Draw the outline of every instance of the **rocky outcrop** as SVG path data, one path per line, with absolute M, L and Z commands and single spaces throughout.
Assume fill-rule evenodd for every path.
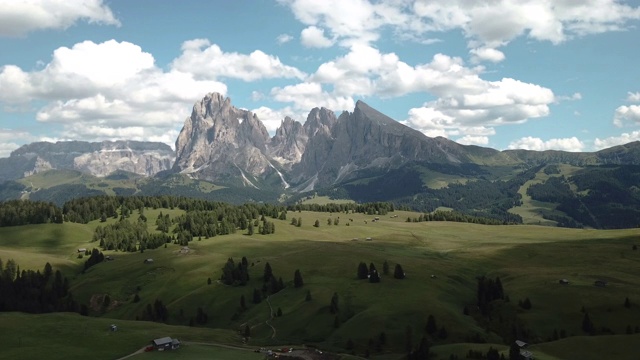
M 255 114 L 249 111 L 233 107 L 229 98 L 224 98 L 220 93 L 210 93 L 194 105 L 191 116 L 187 118 L 176 142 L 176 160 L 172 171 L 189 174 L 198 178 L 220 183 L 227 183 L 234 184 L 243 183 L 247 186 L 259 188 L 262 180 L 272 175 L 276 171 L 267 154 L 267 144 L 270 140 L 267 130 Z
M 309 138 L 302 124 L 294 120 L 289 117 L 285 117 L 269 144 L 269 156 L 286 169 L 290 169 L 293 164 L 299 163 L 306 149 Z
M 3 170 L 4 175 L 1 180 L 14 180 L 52 169 L 78 170 L 99 177 L 104 177 L 116 171 L 125 171 L 134 173 L 144 176 L 152 176 L 161 171 L 170 169 L 175 159 L 174 151 L 166 144 L 154 142 L 120 141 L 86 142 L 79 141 L 57 142 L 37 142 L 22 146 L 11 153 L 10 158 L 0 159 L 0 166 Z M 9 165 L 21 162 L 21 166 Z
M 435 162 L 461 161 L 459 159 L 446 153 L 435 140 L 392 119 L 370 107 L 362 101 L 358 101 L 353 113 L 343 112 L 338 119 L 325 109 L 313 109 L 305 126 L 316 134 L 309 142 L 301 161 L 294 169 L 295 179 L 302 183 L 301 190 L 310 190 L 317 187 L 329 185 L 356 177 L 359 171 L 370 169 L 383 169 L 401 166 L 409 161 L 424 160 Z M 321 122 L 323 111 L 326 120 Z

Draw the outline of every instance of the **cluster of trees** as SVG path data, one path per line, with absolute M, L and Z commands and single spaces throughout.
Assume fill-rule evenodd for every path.
M 368 268 L 365 262 L 360 262 L 358 266 L 357 275 L 357 279 L 369 279 L 369 282 L 374 283 L 380 283 L 380 277 L 375 266 L 372 262 L 370 264 Z
M 504 220 L 493 218 L 476 216 L 464 214 L 456 211 L 448 211 L 436 210 L 435 212 L 422 214 L 417 217 L 408 217 L 406 222 L 440 221 L 460 222 L 481 224 L 488 225 L 501 225 L 505 224 Z
M 95 248 L 91 251 L 89 259 L 86 260 L 84 264 L 84 270 L 82 271 L 85 271 L 94 265 L 95 265 L 104 261 L 104 254 L 97 249 Z
M 545 165 L 539 165 L 526 170 L 507 181 L 498 180 L 494 181 L 481 179 L 465 183 L 449 184 L 446 188 L 436 189 L 423 189 L 420 193 L 393 201 L 397 206 L 423 212 L 433 212 L 439 207 L 448 207 L 458 212 L 480 218 L 491 218 L 506 224 L 515 224 L 522 223 L 522 219 L 519 215 L 508 213 L 509 209 L 522 203 L 521 196 L 518 192 L 519 188 L 527 181 L 534 178 L 536 173 Z
M 113 250 L 133 252 L 140 250 L 141 251 L 148 249 L 154 249 L 172 241 L 173 239 L 170 235 L 163 233 L 149 233 L 145 222 L 131 222 L 127 220 L 123 220 L 106 226 L 97 226 L 94 232 L 93 241 L 99 242 L 99 246 L 104 250 Z
M 0 227 L 7 226 L 15 226 L 31 224 L 56 223 L 63 223 L 63 215 L 61 209 L 54 204 L 49 202 L 22 200 L 11 200 L 4 202 L 0 202 Z
M 105 217 L 116 217 L 122 214 L 126 217 L 137 209 L 141 213 L 146 207 L 155 209 L 162 208 L 172 209 L 177 208 L 189 213 L 196 212 L 212 212 L 211 216 L 218 218 L 218 222 L 227 222 L 243 230 L 247 228 L 249 219 L 257 219 L 262 215 L 278 219 L 286 209 L 283 205 L 260 203 L 255 203 L 240 205 L 234 205 L 222 202 L 206 200 L 195 198 L 179 197 L 166 195 L 158 196 L 132 196 L 128 197 L 103 195 L 99 196 L 78 198 L 66 202 L 62 207 L 63 214 L 68 221 L 84 223 Z M 205 230 L 198 230 L 196 225 L 193 230 L 202 232 Z M 193 216 L 201 217 L 206 215 L 200 214 Z M 183 219 L 183 223 L 189 219 Z M 192 224 L 184 224 L 188 226 Z
M 266 262 L 265 264 L 263 276 L 262 278 L 263 282 L 262 292 L 266 295 L 270 294 L 274 294 L 285 288 L 284 283 L 282 277 L 276 278 L 269 262 Z
M 169 318 L 169 312 L 166 306 L 160 299 L 156 299 L 153 304 L 148 303 L 145 308 L 145 309 L 139 317 L 136 317 L 136 320 L 149 321 L 159 322 L 166 323 Z
M 222 270 L 222 274 L 220 279 L 223 283 L 227 285 L 238 286 L 245 286 L 249 280 L 248 266 L 248 262 L 247 258 L 243 256 L 241 261 L 236 266 L 234 260 L 230 257 L 227 261 L 225 265 Z
M 338 204 L 334 203 L 326 204 L 302 204 L 300 203 L 288 206 L 286 210 L 293 211 L 312 211 L 317 212 L 340 213 L 361 213 L 371 215 L 385 215 L 389 212 L 395 211 L 394 204 L 387 202 L 372 202 L 363 204 L 351 203 L 342 203 Z
M 69 288 L 69 280 L 63 276 L 59 270 L 53 271 L 52 266 L 47 262 L 42 271 L 24 270 L 20 271 L 19 267 L 14 260 L 10 259 L 4 264 L 0 258 L 0 311 L 18 311 L 30 313 L 69 312 L 80 312 L 80 305 L 74 300 Z
M 380 275 L 377 270 L 375 264 L 371 262 L 367 268 L 366 262 L 360 262 L 358 266 L 357 273 L 357 279 L 369 279 L 369 282 L 374 283 L 380 282 Z M 405 272 L 400 264 L 396 264 L 394 271 L 394 278 L 399 279 L 405 279 Z M 383 271 L 384 275 L 389 275 L 389 265 L 387 260 L 383 264 Z
M 490 347 L 486 354 L 479 350 L 475 350 L 471 349 L 468 352 L 466 356 L 467 359 L 492 360 L 507 360 L 503 353 L 502 356 L 497 349 Z M 453 356 L 449 359 L 457 359 L 457 357 Z M 521 358 L 515 358 L 519 360 Z
M 491 304 L 493 301 L 498 299 L 505 300 L 505 295 L 501 280 L 498 276 L 494 280 L 483 276 L 477 277 L 477 291 L 476 295 L 478 307 L 483 316 L 488 316 L 491 309 Z

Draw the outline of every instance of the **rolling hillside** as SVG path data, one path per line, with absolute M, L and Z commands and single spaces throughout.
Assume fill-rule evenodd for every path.
M 84 259 L 79 259 L 77 249 L 98 247 L 91 239 L 95 227 L 105 225 L 96 220 L 84 225 L 69 223 L 0 228 L 0 259 L 13 259 L 23 268 L 41 269 L 47 261 L 69 277 L 74 299 L 89 306 L 90 316 L 105 320 L 95 327 L 114 321 L 143 319 L 148 307 L 160 301 L 168 312 L 166 333 L 174 330 L 187 340 L 196 341 L 202 337 L 179 329 L 191 325 L 194 330 L 223 329 L 230 335 L 223 341 L 238 344 L 246 327 L 250 327 L 249 347 L 312 344 L 326 350 L 364 355 L 368 351 L 374 359 L 400 359 L 409 345 L 414 348 L 425 335 L 438 359 L 448 359 L 450 354 L 464 354 L 470 349 L 485 349 L 478 341 L 502 347 L 514 335 L 533 344 L 531 350 L 538 358 L 552 359 L 597 358 L 596 344 L 606 344 L 611 336 L 621 359 L 633 359 L 636 354 L 624 351 L 638 340 L 637 330 L 640 325 L 640 279 L 635 271 L 640 263 L 640 252 L 631 248 L 639 241 L 637 230 L 586 230 L 531 226 L 492 226 L 445 222 L 406 222 L 420 214 L 401 211 L 390 213 L 373 222 L 375 215 L 289 211 L 286 220 L 274 219 L 275 235 L 247 235 L 246 231 L 190 241 L 188 250 L 173 242 L 157 249 L 134 252 L 103 251 L 116 260 L 100 262 L 82 274 Z M 508 299 L 493 300 L 490 318 L 476 312 L 478 277 L 500 278 Z M 228 286 L 219 281 L 229 257 L 238 265 L 246 256 L 249 280 L 245 286 Z M 276 278 L 282 278 L 284 288 L 254 303 L 254 288 L 262 293 L 265 266 L 268 262 Z M 358 263 L 374 264 L 383 279 L 379 284 L 357 279 Z M 161 211 L 173 218 L 185 213 L 179 210 L 147 208 L 144 215 L 154 220 Z M 131 341 L 108 343 L 125 354 L 140 348 Z M 582 330 L 584 313 L 588 313 L 595 329 L 591 337 Z M 425 329 L 429 315 L 434 317 L 438 331 L 430 335 Z M 305 284 L 300 288 L 293 287 L 294 270 L 300 270 Z M 406 279 L 393 279 L 396 263 L 406 272 Z M 528 311 L 517 305 L 527 298 L 533 306 Z M 595 280 L 607 280 L 607 287 L 594 286 Z M 293 217 L 302 222 L 301 228 L 290 224 Z M 558 279 L 569 279 L 570 285 L 559 285 Z M 331 306 L 333 296 L 337 296 L 337 310 Z M 207 315 L 204 322 L 195 321 L 203 313 Z M 385 260 L 389 266 L 389 274 L 383 273 Z M 103 307 L 105 295 L 109 295 L 110 303 Z M 246 311 L 240 306 L 244 295 Z M 73 328 L 74 316 L 67 321 Z M 146 322 L 133 322 L 132 328 Z M 627 297 L 631 306 L 623 306 Z M 151 220 L 148 229 L 155 231 Z M 110 218 L 106 224 L 118 221 Z

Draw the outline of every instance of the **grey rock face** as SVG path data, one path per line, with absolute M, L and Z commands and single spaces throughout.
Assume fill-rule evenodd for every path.
M 59 169 L 77 170 L 96 176 L 102 177 L 119 170 L 127 171 L 145 176 L 152 176 L 161 171 L 170 169 L 174 161 L 175 157 L 173 150 L 167 145 L 162 143 L 129 141 L 106 141 L 93 143 L 77 141 L 51 143 L 47 142 L 37 142 L 25 145 L 12 152 L 9 158 L 0 160 L 0 167 L 5 168 L 3 172 L 7 174 L 4 180 L 12 180 L 32 175 L 46 170 Z M 21 159 L 27 166 L 16 167 L 9 165 Z
M 289 117 L 285 117 L 273 138 L 269 142 L 269 156 L 286 169 L 290 169 L 293 164 L 299 163 L 306 148 L 309 138 L 302 124 L 293 120 Z
M 249 111 L 233 107 L 229 98 L 224 98 L 221 94 L 211 93 L 195 104 L 191 116 L 187 118 L 176 142 L 176 161 L 172 171 L 190 174 L 195 177 L 212 181 L 237 183 L 239 179 L 247 185 L 259 188 L 257 181 L 273 173 L 274 169 L 266 154 L 269 137 L 267 130 L 255 114 Z
M 297 172 L 294 178 L 300 180 L 314 178 L 313 185 L 308 181 L 304 183 L 304 190 L 310 190 L 314 187 L 328 185 L 349 179 L 359 171 L 367 169 L 382 169 L 400 166 L 409 161 L 426 160 L 437 162 L 459 161 L 456 157 L 446 153 L 435 140 L 392 119 L 358 100 L 353 113 L 343 112 L 337 120 L 326 113 L 324 122 L 319 120 L 323 118 L 322 111 L 312 112 L 304 126 L 317 135 L 310 139 L 301 161 L 293 170 Z

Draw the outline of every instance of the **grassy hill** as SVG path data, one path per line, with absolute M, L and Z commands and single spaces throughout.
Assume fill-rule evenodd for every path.
M 640 264 L 640 252 L 631 247 L 640 241 L 638 230 L 585 230 L 532 226 L 490 226 L 445 222 L 406 223 L 415 213 L 395 211 L 372 223 L 373 215 L 305 212 L 288 212 L 286 220 L 274 220 L 276 231 L 273 235 L 248 235 L 241 233 L 193 240 L 186 251 L 176 243 L 142 253 L 104 252 L 116 260 L 102 262 L 81 274 L 82 259 L 77 258 L 77 248 L 98 246 L 90 240 L 98 221 L 84 225 L 67 223 L 0 228 L 0 259 L 14 258 L 21 268 L 41 269 L 47 261 L 70 277 L 74 299 L 90 306 L 97 333 L 104 335 L 107 323 L 126 321 L 127 327 L 143 329 L 158 327 L 163 334 L 198 341 L 211 332 L 223 343 L 240 344 L 239 332 L 250 326 L 249 346 L 274 346 L 288 344 L 312 344 L 331 351 L 348 352 L 346 345 L 350 339 L 355 353 L 362 356 L 368 348 L 374 359 L 399 359 L 405 351 L 408 339 L 414 347 L 421 340 L 429 314 L 435 317 L 438 328 L 445 327 L 448 337 L 429 336 L 439 359 L 488 346 L 470 343 L 481 339 L 502 349 L 510 318 L 517 318 L 532 345 L 531 351 L 540 359 L 594 358 L 593 347 L 609 345 L 616 348 L 617 359 L 635 359 L 634 347 L 639 335 L 625 335 L 629 326 L 634 333 L 640 322 L 640 278 L 636 270 Z M 498 315 L 490 322 L 475 312 L 477 277 L 500 278 L 510 302 L 499 300 L 494 304 Z M 246 286 L 227 286 L 218 281 L 228 257 L 238 263 L 244 255 L 248 259 L 250 280 Z M 262 277 L 267 261 L 287 287 L 257 304 L 252 303 L 254 289 L 262 289 Z M 137 338 L 114 342 L 84 342 L 80 347 L 117 348 L 117 356 L 134 351 L 155 335 L 141 330 Z M 374 264 L 381 274 L 386 260 L 391 271 L 377 285 L 356 278 L 358 263 Z M 169 311 L 168 325 L 136 321 L 158 299 Z M 43 316 L 59 316 L 58 325 L 76 329 L 84 318 L 60 314 L 39 316 L 3 314 L 24 317 L 39 325 Z M 581 330 L 585 310 L 593 321 L 597 336 L 588 336 Z M 205 324 L 186 328 L 201 308 L 208 318 Z M 299 268 L 304 280 L 303 288 L 293 288 L 293 274 Z M 394 266 L 399 263 L 407 274 L 404 280 L 393 279 Z M 338 313 L 332 315 L 329 305 L 334 294 L 338 295 Z M 168 209 L 146 209 L 145 215 L 151 219 Z M 527 311 L 516 305 L 527 297 L 533 306 Z M 56 349 L 53 339 L 42 342 L 43 349 Z M 563 332 L 567 338 L 550 342 L 554 332 Z M 289 225 L 293 216 L 302 220 L 302 227 Z M 607 287 L 594 287 L 594 280 L 607 280 Z M 108 307 L 100 306 L 106 294 L 112 299 Z M 240 296 L 245 298 L 247 310 L 240 310 Z M 558 279 L 568 278 L 570 285 L 559 285 Z M 626 297 L 632 302 L 630 308 L 623 306 Z M 469 316 L 462 313 L 465 307 L 471 310 Z M 280 309 L 283 316 L 271 318 Z M 16 343 L 16 337 L 4 341 Z M 181 214 L 175 209 L 170 216 Z

